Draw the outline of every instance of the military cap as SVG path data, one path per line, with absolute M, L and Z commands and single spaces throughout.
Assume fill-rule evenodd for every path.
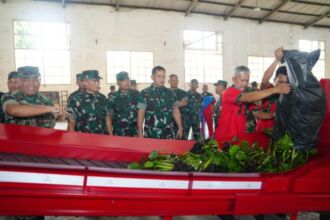
M 197 79 L 193 79 L 192 78 L 191 83 L 197 83 L 198 85 L 198 80 Z
M 38 69 L 38 67 L 28 66 L 22 66 L 24 67 L 19 67 L 17 71 L 18 73 L 18 77 L 21 78 L 27 78 L 40 77 L 39 67 Z
M 254 81 L 252 82 L 251 83 L 252 86 L 257 86 L 259 84 L 255 81 Z
M 130 84 L 133 85 L 137 85 L 137 84 L 136 80 L 130 80 Z
M 76 73 L 76 80 L 78 80 L 79 81 L 84 79 L 83 76 L 83 74 L 82 73 L 78 73 L 77 75 Z
M 12 78 L 18 78 L 18 72 L 17 71 L 13 71 L 9 73 L 8 76 L 8 80 L 10 80 Z
M 218 80 L 217 83 L 213 84 L 216 86 L 219 85 L 223 85 L 226 89 L 227 85 L 227 81 L 222 80 Z
M 94 79 L 98 80 L 103 78 L 99 76 L 99 72 L 96 70 L 86 70 L 82 72 L 83 76 L 83 79 Z
M 116 77 L 117 81 L 120 81 L 129 80 L 129 77 L 127 72 L 123 71 L 122 71 L 118 73 L 117 72 Z

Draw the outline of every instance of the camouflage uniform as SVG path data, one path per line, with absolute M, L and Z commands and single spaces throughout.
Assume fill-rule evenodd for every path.
M 81 95 L 82 92 L 84 92 L 84 90 L 79 89 L 70 94 L 68 99 L 67 106 L 67 110 L 69 107 L 69 103 L 72 103 L 73 101 L 72 99 L 77 96 Z M 76 123 L 75 130 L 77 130 L 77 125 Z M 70 112 L 70 110 L 67 111 Z
M 245 108 L 245 109 L 246 123 L 246 132 L 248 133 L 252 133 L 256 131 L 256 119 L 253 114 L 253 110 L 254 112 L 256 109 L 256 104 L 254 103 L 243 103 L 245 104 L 241 106 Z M 250 87 L 247 87 L 244 91 L 243 93 L 247 93 L 255 91 L 255 90 Z
M 188 100 L 188 96 L 187 92 L 184 91 L 184 90 L 177 88 L 173 89 L 171 89 L 173 92 L 175 96 L 175 99 L 178 101 L 180 101 L 184 99 Z M 181 107 L 180 110 L 181 112 Z
M 126 92 L 122 92 L 121 90 L 116 91 L 113 95 L 108 101 L 108 113 L 112 119 L 113 131 L 113 135 L 122 136 L 137 136 L 137 112 L 139 107 L 139 103 L 144 103 L 143 98 L 139 92 L 131 89 Z M 143 104 L 142 107 L 146 105 Z
M 184 130 L 184 135 L 185 139 L 188 139 L 190 128 L 192 128 L 193 134 L 193 139 L 196 140 L 200 140 L 201 136 L 200 121 L 200 111 L 203 99 L 201 94 L 197 92 L 191 90 L 189 91 L 188 92 L 188 97 L 189 101 L 187 106 L 182 109 L 183 124 Z
M 107 106 L 107 101 L 106 97 L 102 94 L 98 92 L 91 94 L 86 91 L 82 91 L 81 93 L 77 93 L 74 97 L 73 95 L 72 98 L 68 104 L 68 112 L 70 113 L 69 120 L 74 120 L 76 124 L 74 130 L 88 133 L 107 134 L 106 122 Z M 98 71 L 94 70 L 88 70 L 83 72 L 83 78 L 87 80 L 88 79 L 97 79 L 95 80 L 103 79 L 98 75 Z
M 38 93 L 32 96 L 25 96 L 21 91 L 17 91 L 12 94 L 5 94 L 2 98 L 2 105 L 4 110 L 8 104 L 19 104 L 34 105 L 38 105 L 53 106 L 53 103 L 47 97 L 40 93 Z M 33 126 L 49 128 L 54 128 L 56 121 L 53 114 L 49 113 L 47 113 L 42 115 L 30 117 L 14 117 L 7 114 L 5 114 L 5 123 L 15 124 L 29 126 Z
M 175 133 L 175 125 L 173 117 L 173 111 L 177 104 L 176 99 L 174 93 L 170 89 L 163 87 L 156 87 L 153 85 L 143 90 L 142 90 L 141 94 L 144 99 L 140 106 L 146 105 L 144 106 L 145 114 L 145 124 L 144 129 L 145 137 L 149 138 L 170 139 L 174 139 L 176 134 Z
M 73 96 L 74 96 L 82 92 L 83 91 L 85 90 L 80 88 L 79 89 L 70 94 L 68 99 L 68 103 L 69 103 Z M 83 75 L 82 73 L 78 73 L 77 75 L 76 73 L 76 80 L 78 81 L 82 81 L 83 79 Z
M 115 93 L 116 92 L 109 92 L 107 96 L 109 100 Z
M 177 88 L 173 89 L 173 88 L 170 89 L 173 91 L 176 98 L 176 101 L 179 102 L 182 100 L 188 100 L 188 96 L 187 92 L 181 89 Z M 183 111 L 184 107 L 180 107 L 180 111 L 182 123 L 183 125 Z M 175 133 L 177 133 L 178 129 L 177 125 L 175 123 Z M 184 140 L 184 137 L 183 138 Z
M 1 100 L 2 105 L 4 112 L 6 112 L 6 107 L 11 104 L 18 105 L 22 104 L 23 105 L 36 105 L 53 106 L 53 102 L 44 95 L 38 92 L 35 94 L 27 96 L 23 92 L 19 90 L 11 94 L 9 93 L 4 95 Z M 56 123 L 55 117 L 52 113 L 48 113 L 36 116 L 28 117 L 16 117 L 9 115 L 5 113 L 5 119 L 5 123 L 22 125 L 27 126 L 34 126 L 48 128 L 54 128 Z M 26 79 L 31 78 L 36 78 L 40 77 L 39 68 L 30 66 L 26 66 L 18 68 L 17 75 L 18 78 Z
M 5 93 L 0 92 L 0 123 L 4 123 L 5 121 L 5 115 L 2 108 L 1 99 L 4 94 Z
M 215 96 L 211 93 L 207 92 L 203 92 L 202 94 L 201 92 L 202 97 L 211 96 Z
M 1 100 L 2 96 L 6 94 L 7 93 L 4 93 L 0 92 L 0 123 L 4 123 L 5 121 L 5 114 L 2 108 L 2 105 Z M 17 80 L 18 76 L 18 72 L 17 71 L 13 71 L 9 73 L 8 76 L 8 81 L 12 79 L 12 78 L 16 78 Z
M 79 89 L 70 94 L 68 99 L 68 103 L 70 103 L 71 99 L 75 96 L 78 95 L 84 91 L 84 90 Z
M 106 123 L 107 101 L 106 98 L 103 94 L 99 93 L 94 94 L 90 94 L 84 91 L 72 97 L 72 98 L 68 104 L 68 111 L 70 114 L 69 119 L 75 120 L 76 124 L 75 130 L 77 131 L 90 133 L 107 134 Z

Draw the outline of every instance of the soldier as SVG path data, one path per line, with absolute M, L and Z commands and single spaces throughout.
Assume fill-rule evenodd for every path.
M 213 96 L 213 94 L 209 92 L 208 91 L 208 85 L 204 84 L 202 90 L 204 91 L 201 93 L 202 97 L 211 96 Z
M 251 87 L 253 91 L 258 91 L 259 90 L 258 87 L 258 83 L 256 81 L 252 81 L 254 82 L 251 82 Z
M 73 131 L 77 131 L 90 133 L 107 134 L 106 123 L 107 102 L 106 98 L 103 94 L 99 93 L 100 85 L 100 79 L 102 79 L 99 75 L 98 70 L 87 70 L 83 72 L 83 78 L 85 82 L 86 90 L 72 97 L 72 98 L 68 104 L 68 111 L 70 114 L 68 120 L 68 130 Z
M 192 79 L 191 82 L 190 86 L 190 90 L 188 92 L 188 96 L 189 102 L 187 108 L 188 108 L 188 112 L 187 113 L 183 115 L 184 129 L 185 140 L 186 139 L 188 139 L 189 132 L 192 127 L 193 135 L 193 139 L 199 141 L 201 137 L 200 122 L 200 112 L 203 99 L 201 94 L 197 92 L 198 85 L 198 81 L 196 79 Z
M 170 88 L 174 93 L 177 101 L 179 101 L 180 112 L 181 112 L 181 108 L 187 105 L 188 103 L 188 93 L 183 90 L 178 88 L 178 76 L 174 74 L 171 74 L 169 77 L 169 81 L 168 81 L 170 85 Z
M 145 137 L 150 138 L 171 139 L 175 139 L 174 120 L 178 127 L 176 138 L 182 138 L 183 131 L 180 114 L 179 107 L 173 92 L 169 89 L 164 87 L 165 81 L 166 70 L 161 66 L 157 66 L 152 69 L 152 77 L 151 77 L 153 81 L 152 85 L 143 90 L 142 90 L 141 94 L 143 98 L 143 102 L 138 105 L 141 107 L 138 111 L 138 136 L 143 138 L 142 125 L 145 118 L 145 124 L 144 131 Z
M 221 108 L 221 102 L 223 93 L 227 87 L 227 81 L 222 80 L 218 80 L 217 83 L 214 84 L 216 93 L 219 95 L 219 98 L 214 108 L 214 116 L 215 128 L 217 128 L 218 124 L 217 124 L 219 116 L 220 116 Z
M 119 90 L 114 93 L 110 99 L 108 99 L 108 104 L 107 127 L 110 135 L 123 136 L 137 136 L 137 112 L 139 107 L 139 103 L 144 103 L 143 99 L 140 93 L 130 88 L 130 83 L 128 73 L 123 71 L 116 75 L 117 81 L 118 87 L 119 85 Z
M 136 80 L 130 80 L 131 89 L 138 91 L 137 84 Z
M 85 83 L 83 76 L 83 74 L 82 73 L 78 73 L 77 75 L 76 73 L 76 84 L 78 87 L 78 89 L 72 93 L 70 95 L 67 102 L 69 104 L 71 101 L 72 103 L 72 98 L 75 96 L 79 95 L 81 92 L 85 91 L 86 88 Z M 69 129 L 69 123 L 68 125 L 68 131 Z M 68 109 L 68 106 L 67 107 Z
M 15 92 L 15 91 L 19 90 L 20 86 L 20 81 L 18 76 L 18 72 L 17 71 L 13 71 L 8 74 L 7 88 L 8 86 L 8 92 L 11 93 Z
M 187 112 L 187 108 L 184 107 L 188 105 L 188 93 L 183 90 L 178 88 L 178 76 L 174 74 L 172 74 L 169 76 L 169 80 L 170 88 L 174 93 L 177 103 L 178 101 L 178 106 L 180 111 L 182 123 L 183 123 L 182 115 L 186 113 L 184 112 Z M 175 127 L 176 129 L 177 132 L 177 127 Z
M 287 74 L 287 70 L 285 66 L 277 67 L 281 60 L 283 56 L 283 47 L 276 49 L 274 53 L 275 57 L 273 62 L 266 70 L 263 76 L 260 88 L 261 90 L 269 88 L 274 87 L 270 80 L 273 76 L 275 71 L 274 84 L 276 85 L 283 84 L 288 84 L 289 82 Z M 262 101 L 261 107 L 259 112 L 253 114 L 258 119 L 257 122 L 256 131 L 261 132 L 265 129 L 273 128 L 275 121 L 275 116 L 277 107 L 277 103 L 279 96 L 274 94 L 273 96 L 268 97 Z
M 0 92 L 0 123 L 4 123 L 5 121 L 5 115 L 3 111 L 1 101 L 2 97 L 5 93 Z
M 10 93 L 10 94 L 18 90 L 19 90 L 19 82 L 18 73 L 17 71 L 13 71 L 8 74 L 7 88 L 8 86 L 8 93 Z M 0 123 L 6 122 L 5 121 L 5 115 L 2 108 L 1 99 L 2 97 L 5 93 L 0 92 Z
M 246 121 L 246 129 L 248 133 L 253 133 L 257 130 L 256 129 L 257 118 L 255 117 L 257 112 L 258 112 L 258 106 L 259 106 L 258 102 L 247 102 L 242 105 L 244 105 L 244 109 L 243 107 L 242 111 L 245 115 Z M 255 91 L 253 88 L 248 86 L 244 89 L 243 93 L 247 93 Z
M 114 85 L 113 85 L 111 86 L 110 87 L 110 92 L 108 94 L 108 99 L 109 99 L 114 95 L 115 91 L 115 89 L 116 89 Z
M 38 92 L 40 85 L 40 75 L 38 67 L 25 66 L 18 69 L 18 76 L 20 79 L 20 90 L 15 92 L 12 94 L 5 94 L 2 98 L 2 104 L 5 114 L 5 123 L 17 124 L 21 125 L 42 127 L 49 128 L 54 128 L 56 122 L 55 119 L 63 115 L 63 111 L 57 107 L 53 107 L 53 103 L 46 97 Z
M 78 73 L 77 75 L 76 73 L 76 85 L 78 86 L 78 90 L 77 90 L 70 94 L 69 98 L 68 99 L 68 103 L 71 101 L 69 100 L 73 98 L 72 97 L 81 92 L 85 90 L 85 83 L 83 78 L 83 74 L 82 73 Z

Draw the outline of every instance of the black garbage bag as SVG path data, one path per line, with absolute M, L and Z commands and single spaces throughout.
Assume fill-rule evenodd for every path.
M 275 120 L 276 121 L 272 135 L 275 140 L 280 139 L 287 132 L 293 139 L 293 149 L 306 150 L 315 147 L 318 142 L 319 132 L 325 114 L 326 102 L 324 93 L 318 81 L 311 71 L 313 67 L 316 63 L 320 55 L 320 50 L 317 50 L 310 53 L 303 52 L 296 50 L 285 50 L 283 54 L 282 64 L 284 62 L 286 66 L 288 74 L 288 78 L 292 89 L 290 93 L 286 95 L 280 95 Z

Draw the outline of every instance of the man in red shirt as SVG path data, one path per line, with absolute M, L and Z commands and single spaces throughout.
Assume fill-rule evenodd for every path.
M 218 127 L 215 133 L 215 138 L 220 145 L 224 141 L 232 141 L 233 137 L 238 137 L 244 139 L 245 136 L 248 136 L 249 131 L 247 131 L 245 110 L 246 106 L 245 103 L 249 103 L 259 101 L 274 94 L 285 94 L 289 93 L 291 89 L 289 84 L 280 84 L 272 88 L 256 91 L 246 93 L 244 91 L 247 87 L 249 83 L 250 71 L 248 67 L 244 66 L 239 66 L 235 68 L 234 73 L 232 77 L 233 85 L 226 90 L 223 95 L 222 100 L 222 108 L 218 123 Z
M 263 76 L 261 84 L 261 90 L 270 88 L 275 86 L 270 82 L 270 80 L 274 74 L 276 67 L 277 69 L 275 74 L 274 81 L 275 85 L 283 84 L 287 84 L 288 82 L 287 70 L 285 66 L 281 66 L 277 68 L 281 60 L 283 56 L 283 47 L 276 49 L 274 53 L 275 58 L 272 64 L 268 67 Z M 261 106 L 260 111 L 255 113 L 255 117 L 258 118 L 257 122 L 256 131 L 261 133 L 264 129 L 273 128 L 274 124 L 274 119 L 276 111 L 277 105 L 278 95 L 273 95 L 263 100 Z

